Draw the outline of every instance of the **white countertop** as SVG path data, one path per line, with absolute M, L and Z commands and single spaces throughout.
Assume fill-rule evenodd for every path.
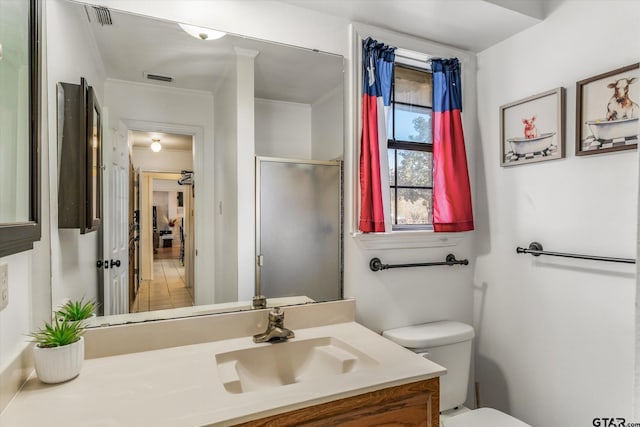
M 440 376 L 446 372 L 444 368 L 395 344 L 355 322 L 349 322 L 295 330 L 296 336 L 292 341 L 327 336 L 338 338 L 375 359 L 379 365 L 318 380 L 313 380 L 252 392 L 233 394 L 226 391 L 219 379 L 215 354 L 254 346 L 279 344 L 254 344 L 252 336 L 86 360 L 79 376 L 71 381 L 56 385 L 44 385 L 33 375 L 14 399 L 0 416 L 0 426 L 55 426 L 176 426 L 229 425 L 385 388 Z

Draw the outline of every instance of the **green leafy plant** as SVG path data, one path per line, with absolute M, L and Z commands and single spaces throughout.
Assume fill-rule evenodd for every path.
M 74 343 L 80 339 L 84 331 L 81 322 L 71 321 L 64 319 L 60 319 L 56 316 L 52 323 L 45 323 L 44 327 L 29 335 L 33 338 L 32 341 L 36 343 L 39 348 L 46 348 L 65 346 Z
M 72 321 L 79 321 L 87 319 L 91 317 L 94 313 L 97 307 L 97 303 L 93 300 L 84 301 L 83 297 L 80 301 L 67 301 L 57 312 L 59 316 L 67 320 Z

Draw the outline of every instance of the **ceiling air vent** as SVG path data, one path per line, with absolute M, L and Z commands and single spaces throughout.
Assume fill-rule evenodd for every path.
M 167 82 L 171 82 L 173 81 L 173 77 L 164 75 L 151 73 L 147 73 L 145 72 L 144 74 L 147 79 L 152 80 Z
M 105 7 L 95 6 L 93 7 L 98 24 L 99 22 L 101 26 L 107 25 L 111 25 L 113 24 L 111 16 L 109 9 Z

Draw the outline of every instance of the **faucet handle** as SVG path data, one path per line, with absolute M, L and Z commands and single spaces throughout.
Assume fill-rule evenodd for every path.
M 281 309 L 280 307 L 274 307 L 269 313 L 269 321 L 278 324 L 283 324 L 284 320 L 284 313 Z

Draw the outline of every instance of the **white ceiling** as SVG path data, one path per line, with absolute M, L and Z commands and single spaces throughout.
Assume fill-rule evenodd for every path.
M 223 76 L 231 69 L 235 56 L 234 47 L 258 51 L 255 61 L 255 97 L 311 104 L 343 82 L 343 60 L 340 56 L 232 35 L 227 35 L 219 40 L 203 41 L 188 35 L 175 23 L 115 11 L 111 11 L 113 25 L 103 26 L 96 22 L 93 10 L 89 7 L 87 12 L 78 13 L 79 20 L 91 16 L 91 28 L 108 78 L 137 82 L 143 82 L 166 86 L 215 92 Z M 170 83 L 146 80 L 145 73 L 168 75 L 175 79 Z
M 376 26 L 450 45 L 475 52 L 481 51 L 523 30 L 540 22 L 544 17 L 544 0 L 538 0 L 317 0 L 279 0 L 285 3 L 345 18 L 349 20 Z
M 132 145 L 133 148 L 141 148 L 148 149 L 152 143 L 152 139 L 156 138 L 159 139 L 163 150 L 175 150 L 192 151 L 192 141 L 193 139 L 191 135 L 184 135 L 167 133 L 155 132 L 131 131 Z

